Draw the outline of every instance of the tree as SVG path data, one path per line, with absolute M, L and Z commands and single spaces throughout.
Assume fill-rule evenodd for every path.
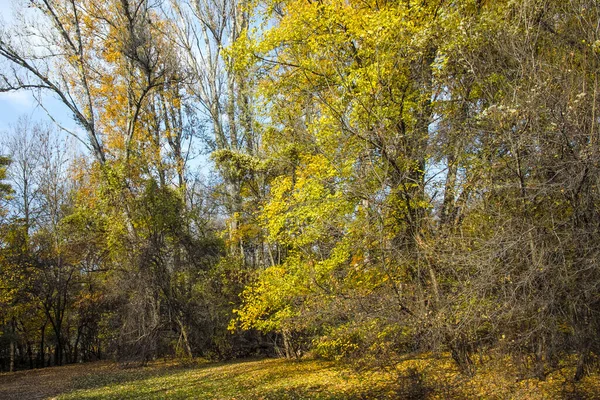
M 52 344 L 55 365 L 112 354 L 124 362 L 143 362 L 161 355 L 234 357 L 267 350 L 295 358 L 310 350 L 321 357 L 353 359 L 372 366 L 394 366 L 403 356 L 417 352 L 448 352 L 464 375 L 475 374 L 483 353 L 511 356 L 516 365 L 542 379 L 562 362 L 577 357 L 574 379 L 581 379 L 600 351 L 596 335 L 600 325 L 598 257 L 599 252 L 598 81 L 599 66 L 598 7 L 593 0 L 317 1 L 252 1 L 204 0 L 163 4 L 140 0 L 32 2 L 38 20 L 0 31 L 1 90 L 40 90 L 55 95 L 70 111 L 85 133 L 69 132 L 87 146 L 87 154 L 67 155 L 56 133 L 22 119 L 14 129 L 24 133 L 7 141 L 11 166 L 0 160 L 15 192 L 9 200 L 7 186 L 2 186 L 1 287 L 5 354 L 11 353 L 14 366 L 33 365 L 35 351 L 44 364 Z M 191 160 L 200 152 L 211 152 L 215 180 L 204 180 Z
M 17 335 L 17 329 L 19 322 L 24 329 L 25 324 L 31 325 L 37 323 L 39 318 L 35 305 L 27 294 L 31 292 L 31 282 L 34 278 L 31 267 L 31 260 L 29 252 L 29 242 L 31 230 L 39 222 L 37 218 L 39 209 L 38 183 L 40 168 L 40 164 L 38 156 L 41 152 L 38 142 L 41 128 L 22 116 L 8 135 L 3 147 L 13 161 L 10 165 L 6 174 L 14 188 L 14 194 L 9 204 L 10 211 L 8 223 L 4 226 L 3 239 L 6 246 L 3 257 L 4 267 L 2 273 L 4 304 L 6 308 L 6 314 L 2 317 L 10 319 L 11 340 L 10 347 L 10 371 L 14 370 L 16 345 L 20 339 Z M 31 345 L 29 340 L 27 345 L 30 356 L 30 365 L 33 361 L 30 350 Z M 21 336 L 28 336 L 29 332 L 22 332 Z
M 224 210 L 228 216 L 227 233 L 231 255 L 242 260 L 244 264 L 255 267 L 268 264 L 262 232 L 253 227 L 258 223 L 254 210 L 261 203 L 265 193 L 265 172 L 256 168 L 260 151 L 260 134 L 256 129 L 255 116 L 253 104 L 254 74 L 253 64 L 240 62 L 241 53 L 236 51 L 236 46 L 247 41 L 252 3 L 243 1 L 218 0 L 191 2 L 172 2 L 173 19 L 180 21 L 176 30 L 178 42 L 185 52 L 183 61 L 186 72 L 193 78 L 188 85 L 188 90 L 201 115 L 213 132 L 207 144 L 223 184 L 223 189 L 218 191 Z
M 86 19 L 82 5 L 75 1 L 62 4 L 52 1 L 36 1 L 31 4 L 39 17 L 36 23 L 30 23 L 24 15 L 20 17 L 21 26 L 14 27 L 12 31 L 7 26 L 0 33 L 0 56 L 9 63 L 9 67 L 1 75 L 2 84 L 0 91 L 9 91 L 25 89 L 47 91 L 58 98 L 72 113 L 74 118 L 84 129 L 88 140 L 78 137 L 75 132 L 70 132 L 89 148 L 100 162 L 104 162 L 106 158 L 102 145 L 102 134 L 96 128 L 96 104 L 90 90 L 94 78 L 92 70 L 95 51 L 91 37 L 84 37 L 84 32 L 90 28 L 90 20 Z M 39 37 L 41 42 L 34 46 L 30 41 L 27 32 L 43 32 L 47 34 Z
M 12 192 L 12 187 L 8 184 L 1 181 L 6 180 L 7 171 L 6 171 L 11 162 L 10 158 L 5 156 L 0 157 L 0 197 L 1 195 L 0 201 L 4 202 L 8 195 Z M 7 210 L 3 207 L 1 216 L 4 217 Z
M 245 54 L 261 63 L 264 78 L 259 82 L 264 107 L 265 155 L 284 165 L 270 182 L 270 196 L 261 213 L 271 240 L 286 248 L 285 257 L 264 272 L 244 294 L 245 303 L 238 313 L 241 326 L 278 331 L 297 329 L 318 338 L 318 347 L 329 351 L 341 343 L 338 353 L 367 357 L 371 348 L 386 354 L 370 354 L 378 362 L 408 350 L 448 349 L 463 373 L 474 374 L 473 351 L 503 344 L 513 353 L 535 355 L 535 373 L 542 378 L 547 368 L 588 329 L 570 321 L 595 321 L 595 296 L 573 294 L 572 289 L 598 280 L 579 256 L 595 253 L 595 247 L 585 240 L 583 254 L 574 250 L 582 232 L 592 238 L 595 190 L 589 185 L 596 173 L 583 154 L 595 153 L 597 61 L 591 2 L 498 2 L 308 3 L 290 1 L 266 7 L 269 29 L 252 39 Z M 588 345 L 574 346 L 581 355 L 577 376 L 581 377 L 590 353 Z M 586 316 L 565 311 L 575 301 Z

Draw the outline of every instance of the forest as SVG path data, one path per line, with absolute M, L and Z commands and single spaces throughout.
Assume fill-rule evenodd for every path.
M 599 367 L 600 341 L 600 3 L 596 0 L 30 0 L 15 4 L 17 12 L 0 23 L 0 92 L 26 91 L 35 98 L 45 118 L 22 117 L 0 136 L 0 371 L 12 371 L 106 359 L 137 366 L 161 358 L 228 360 L 247 357 L 318 358 L 385 370 L 409 356 L 447 354 L 461 374 L 474 377 L 486 363 L 508 359 L 524 374 L 541 380 L 568 362 L 573 368 L 569 380 L 578 381 Z

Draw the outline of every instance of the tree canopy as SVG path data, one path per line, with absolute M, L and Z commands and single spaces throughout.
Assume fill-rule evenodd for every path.
M 481 353 L 511 355 L 541 380 L 563 360 L 576 360 L 575 380 L 581 379 L 600 354 L 600 268 L 600 195 L 598 81 L 600 70 L 600 8 L 595 0 L 473 0 L 391 1 L 217 0 L 154 2 L 144 0 L 43 2 L 35 1 L 16 26 L 0 29 L 0 91 L 30 90 L 57 98 L 80 126 L 75 131 L 23 119 L 7 133 L 0 160 L 2 235 L 0 239 L 1 368 L 68 363 L 112 356 L 124 362 L 143 362 L 162 355 L 227 358 L 260 354 L 352 360 L 368 366 L 387 367 L 414 353 L 449 353 L 464 375 L 476 374 Z

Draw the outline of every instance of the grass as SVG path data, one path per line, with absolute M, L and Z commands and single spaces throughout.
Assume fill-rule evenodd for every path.
M 401 362 L 395 373 L 375 372 L 360 374 L 353 370 L 335 363 L 312 360 L 296 362 L 279 359 L 249 360 L 217 364 L 199 361 L 183 365 L 173 361 L 157 361 L 145 367 L 122 369 L 114 363 L 102 362 L 51 368 L 0 375 L 0 398 L 29 400 L 53 398 L 58 400 L 77 399 L 223 399 L 231 400 L 254 399 L 270 400 L 289 399 L 480 399 L 600 399 L 600 375 L 596 373 L 576 384 L 571 381 L 572 366 L 565 366 L 548 375 L 545 381 L 518 376 L 516 367 L 508 360 L 490 360 L 478 368 L 478 374 L 471 378 L 460 375 L 449 358 L 449 356 L 412 359 Z
M 316 361 L 292 362 L 279 359 L 270 359 L 221 364 L 208 364 L 183 367 L 158 363 L 148 367 L 129 370 L 112 371 L 99 375 L 86 375 L 76 379 L 73 383 L 75 389 L 69 393 L 59 396 L 60 400 L 75 399 L 183 399 L 318 399 L 339 399 L 394 398 L 392 393 L 386 393 L 387 386 L 383 378 L 366 380 L 354 373 L 329 363 Z

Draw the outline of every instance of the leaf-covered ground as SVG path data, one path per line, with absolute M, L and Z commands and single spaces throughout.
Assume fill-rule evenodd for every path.
M 145 367 L 123 369 L 113 363 L 101 362 L 18 372 L 13 374 L 0 374 L 0 399 L 84 399 L 226 399 L 231 400 L 254 399 L 414 399 L 480 398 L 499 399 L 600 399 L 600 380 L 597 374 L 587 377 L 576 385 L 569 379 L 570 368 L 565 368 L 550 375 L 543 382 L 536 379 L 515 379 L 514 370 L 509 363 L 490 363 L 487 368 L 481 368 L 473 379 L 459 375 L 447 358 L 428 358 L 401 363 L 394 379 L 389 373 L 359 373 L 332 363 L 317 361 L 293 362 L 279 359 L 253 360 L 219 364 L 198 362 L 193 364 L 183 365 L 167 361 L 157 362 Z
M 122 369 L 113 363 L 103 362 L 19 372 L 12 374 L 0 374 L 0 399 L 42 399 L 46 398 L 69 399 L 244 399 L 338 399 L 389 398 L 393 394 L 385 391 L 390 389 L 385 383 L 383 375 L 366 380 L 350 370 L 338 367 L 331 363 L 312 361 L 294 362 L 277 359 L 267 359 L 219 364 L 209 363 L 197 363 L 193 365 L 181 365 L 171 362 L 157 362 L 145 367 Z

